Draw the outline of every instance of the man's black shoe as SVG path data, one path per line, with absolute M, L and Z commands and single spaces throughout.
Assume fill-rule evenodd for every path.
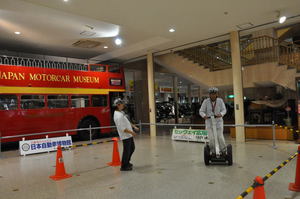
M 129 167 L 131 167 L 132 169 L 133 165 L 134 164 L 129 163 Z
M 132 167 L 122 168 L 121 166 L 120 171 L 131 171 L 132 169 Z

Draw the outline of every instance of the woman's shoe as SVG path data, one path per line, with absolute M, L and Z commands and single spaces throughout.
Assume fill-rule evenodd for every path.
M 129 167 L 123 168 L 121 166 L 120 171 L 131 171 L 132 169 L 132 167 Z

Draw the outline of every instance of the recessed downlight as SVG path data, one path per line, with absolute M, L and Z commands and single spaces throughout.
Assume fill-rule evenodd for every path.
M 287 17 L 283 14 L 282 15 L 281 11 L 277 10 L 276 13 L 277 13 L 278 21 L 281 25 L 282 24 L 286 21 Z
M 286 16 L 281 16 L 279 19 L 279 23 L 281 24 L 285 22 L 287 18 Z
M 14 34 L 20 35 L 22 33 L 17 31 L 13 33 L 16 33 Z
M 116 38 L 115 41 L 116 46 L 117 45 L 121 45 L 122 43 L 122 39 L 120 38 Z
M 175 30 L 174 28 L 170 28 L 172 29 L 168 29 L 170 30 L 168 31 L 172 33 L 176 31 Z
M 64 0 L 64 2 L 68 2 L 70 0 Z
M 107 49 L 108 47 L 109 46 L 104 46 L 103 48 Z

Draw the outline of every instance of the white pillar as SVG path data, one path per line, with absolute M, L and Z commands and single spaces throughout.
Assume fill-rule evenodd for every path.
M 244 124 L 244 113 L 243 92 L 242 70 L 241 64 L 240 49 L 239 34 L 236 30 L 230 33 L 231 50 L 232 62 L 233 84 L 234 94 L 234 98 L 235 120 L 235 124 L 239 125 Z M 239 142 L 245 142 L 245 128 L 243 127 L 236 127 L 236 141 Z
M 154 75 L 154 71 L 153 54 L 150 52 L 148 52 L 147 57 L 147 68 L 148 84 L 148 88 L 149 106 L 149 120 L 151 124 L 155 124 L 156 122 L 156 111 L 155 100 Z M 156 126 L 154 125 L 150 125 L 150 136 L 152 137 L 156 136 Z

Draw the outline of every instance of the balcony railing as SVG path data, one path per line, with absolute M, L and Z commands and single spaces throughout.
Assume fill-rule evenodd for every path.
M 291 68 L 295 68 L 300 72 L 300 46 L 295 44 L 285 43 L 281 43 L 279 44 L 278 40 L 268 36 L 262 36 L 260 37 L 243 39 L 240 43 L 241 55 L 241 61 L 243 66 L 246 66 L 260 64 L 274 62 L 281 64 L 287 65 Z M 178 51 L 176 53 L 200 65 L 213 71 L 231 68 L 231 53 L 230 42 L 228 41 L 217 45 L 211 46 L 198 46 Z
M 10 56 L 2 55 L 0 55 L 0 64 L 7 65 L 23 66 L 34 67 L 45 68 L 58 69 L 75 70 L 82 71 L 86 71 L 89 69 L 88 68 L 87 64 L 73 63 L 67 62 L 67 59 L 65 62 L 61 61 L 57 61 L 42 59 L 27 58 Z

